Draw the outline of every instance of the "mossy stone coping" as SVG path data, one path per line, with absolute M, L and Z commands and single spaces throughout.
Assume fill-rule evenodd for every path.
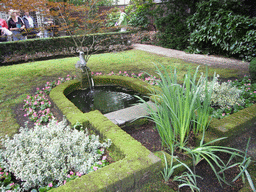
M 65 95 L 79 88 L 80 84 L 77 80 L 73 80 L 60 85 L 53 89 L 50 94 L 51 98 L 56 105 L 63 113 L 71 124 L 72 126 L 78 121 L 82 123 L 84 127 L 88 127 L 92 128 L 104 138 L 108 138 L 112 140 L 113 143 L 111 149 L 115 155 L 115 158 L 120 160 L 105 167 L 73 181 L 71 181 L 60 187 L 52 190 L 53 191 L 131 191 L 142 186 L 144 181 L 146 181 L 150 176 L 150 174 L 159 174 L 159 171 L 163 169 L 164 165 L 164 161 L 160 162 L 160 160 L 157 156 L 163 160 L 163 153 L 159 152 L 155 152 L 155 156 L 145 148 L 138 142 L 132 138 L 118 127 L 96 110 L 88 113 L 83 113 L 66 98 Z M 252 126 L 256 119 L 256 105 L 251 106 L 238 112 L 222 119 L 221 120 L 213 118 L 205 135 L 205 141 L 207 142 L 220 137 L 228 137 L 228 140 L 224 140 L 225 143 L 220 144 L 225 145 L 230 140 L 244 132 Z M 116 76 L 94 76 L 95 85 L 107 85 L 111 84 L 125 86 L 143 94 L 148 94 L 152 88 L 151 86 L 144 82 L 131 78 Z M 249 169 L 254 180 L 255 176 L 255 166 L 250 166 Z M 248 191 L 249 185 L 247 181 L 245 187 L 239 191 Z M 171 158 L 170 155 L 165 153 L 169 163 Z M 184 170 L 176 170 L 181 172 Z M 198 138 L 200 141 L 200 136 Z M 191 162 L 186 163 L 191 164 Z
M 210 141 L 217 138 L 223 137 L 227 137 L 228 138 L 219 143 L 222 145 L 226 145 L 231 140 L 245 132 L 252 127 L 256 120 L 256 104 L 253 105 L 240 111 L 222 119 L 217 119 L 213 118 L 210 123 L 208 131 L 206 132 L 205 139 L 206 142 Z M 201 139 L 201 136 L 199 136 L 198 139 Z
M 50 94 L 50 97 L 54 103 L 62 112 L 70 123 L 72 125 L 76 124 L 77 121 L 83 124 L 83 126 L 92 129 L 104 139 L 111 139 L 112 144 L 109 150 L 111 151 L 116 161 L 114 163 L 69 182 L 62 186 L 51 190 L 52 191 L 77 191 L 132 191 L 141 187 L 144 183 L 148 181 L 152 175 L 159 172 L 161 168 L 161 159 L 156 156 L 120 128 L 108 119 L 97 110 L 86 113 L 82 113 L 72 102 L 67 99 L 65 95 L 80 87 L 80 83 L 76 80 L 72 80 L 59 85 L 52 90 Z M 118 85 L 130 88 L 142 94 L 148 94 L 152 87 L 148 84 L 142 81 L 135 79 L 126 77 L 114 76 L 97 76 L 93 78 L 95 85 Z

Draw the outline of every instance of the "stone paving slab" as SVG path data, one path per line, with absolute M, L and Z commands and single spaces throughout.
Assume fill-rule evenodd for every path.
M 105 114 L 104 116 L 106 117 L 114 123 L 114 124 L 121 125 L 125 124 L 126 122 L 130 122 L 140 117 L 147 116 L 149 115 L 146 109 L 147 107 L 147 105 L 143 103 L 144 104 L 138 104 L 131 107 L 130 107 L 116 111 L 109 113 Z M 155 105 L 153 102 L 149 101 L 146 103 L 148 104 L 155 109 L 156 109 Z

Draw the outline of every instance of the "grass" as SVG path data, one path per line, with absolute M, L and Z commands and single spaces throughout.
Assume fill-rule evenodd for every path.
M 33 62 L 18 65 L 2 66 L 0 68 L 0 92 L 1 90 L 0 99 L 0 136 L 3 136 L 7 134 L 10 136 L 18 131 L 19 125 L 15 118 L 14 107 L 23 102 L 27 95 L 34 93 L 34 89 L 43 85 L 48 81 L 56 80 L 59 77 L 66 77 L 66 74 L 75 75 L 75 69 L 74 64 L 78 61 L 78 57 L 70 57 L 72 58 L 57 59 Z M 124 71 L 138 73 L 145 71 L 151 74 L 155 74 L 155 67 L 152 63 L 160 63 L 165 66 L 170 65 L 177 68 L 179 77 L 183 77 L 189 67 L 194 71 L 198 65 L 178 59 L 165 57 L 137 50 L 124 51 L 124 52 L 93 55 L 88 62 L 88 67 L 90 67 L 91 71 L 97 72 L 108 73 L 112 71 L 116 73 L 119 71 Z M 233 69 L 209 68 L 209 76 L 213 75 L 214 71 L 222 77 L 228 78 L 237 77 L 240 72 Z M 200 67 L 201 72 L 205 71 L 205 67 Z

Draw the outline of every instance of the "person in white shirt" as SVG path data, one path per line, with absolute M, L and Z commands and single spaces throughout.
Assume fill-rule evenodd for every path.
M 23 19 L 28 35 L 28 37 L 34 38 L 35 37 L 40 35 L 40 31 L 38 30 L 37 25 L 35 19 L 31 16 L 30 15 L 28 11 L 27 10 L 24 14 Z
M 128 24 L 127 18 L 127 14 L 124 12 L 124 8 L 121 8 L 120 11 L 120 15 L 117 25 L 121 27 L 121 31 L 119 32 L 125 32 Z

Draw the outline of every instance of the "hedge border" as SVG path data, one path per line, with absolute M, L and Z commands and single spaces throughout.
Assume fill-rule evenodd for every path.
M 19 41 L 14 41 L 4 42 L 0 43 L 0 62 L 5 65 L 8 64 L 33 60 L 43 59 L 55 57 L 62 57 L 73 56 L 77 54 L 75 45 L 71 36 L 63 36 L 61 37 L 41 38 L 35 39 L 31 39 Z M 84 36 L 80 35 L 78 36 L 74 36 L 79 45 L 83 38 L 85 38 L 82 45 L 84 47 L 91 47 L 93 40 L 96 46 L 92 47 L 91 54 L 98 53 L 125 50 L 131 48 L 129 41 L 131 38 L 131 32 L 109 32 L 107 33 L 103 33 L 89 34 Z M 11 58 L 15 56 L 15 60 Z

